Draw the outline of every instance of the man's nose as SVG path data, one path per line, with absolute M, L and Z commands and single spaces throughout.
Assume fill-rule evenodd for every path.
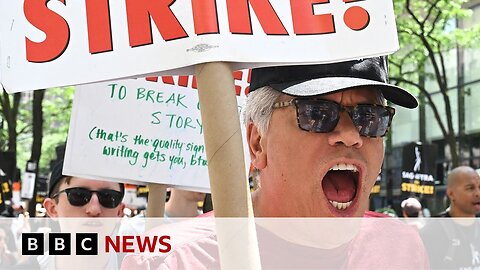
M 344 145 L 348 147 L 353 147 L 360 148 L 363 144 L 363 139 L 360 135 L 358 129 L 356 128 L 347 112 L 341 112 L 339 120 L 334 130 L 327 135 L 329 135 L 328 140 L 329 144 L 333 146 L 338 145 Z
M 101 215 L 102 209 L 102 208 L 99 202 L 98 197 L 96 193 L 94 193 L 93 192 L 92 197 L 89 202 L 86 206 L 86 214 L 90 217 L 98 217 Z

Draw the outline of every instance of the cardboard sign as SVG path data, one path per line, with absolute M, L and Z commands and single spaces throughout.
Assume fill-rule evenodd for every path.
M 67 145 L 64 174 L 93 179 L 100 179 L 134 183 L 134 184 L 159 183 L 206 192 L 210 190 L 202 124 L 197 90 L 191 87 L 196 85 L 192 77 L 183 76 L 178 78 L 168 77 L 161 78 L 156 82 L 151 82 L 144 79 L 115 81 L 79 86 L 75 94 Z M 240 111 L 245 101 L 245 92 L 247 83 L 248 71 L 236 72 L 239 96 L 238 101 Z M 248 150 L 245 146 L 244 153 L 248 157 Z
M 34 190 L 36 175 L 35 173 L 29 172 L 26 171 L 23 176 L 22 181 L 21 189 L 20 194 L 21 198 L 28 199 L 32 199 Z
M 434 194 L 434 190 L 436 175 L 436 165 L 435 161 L 437 156 L 437 146 L 433 144 L 423 144 L 411 143 L 403 146 L 402 173 L 402 182 L 401 187 L 402 191 L 406 196 L 410 196 L 413 194 L 429 195 L 430 196 Z
M 230 0 L 210 0 L 146 1 L 128 0 L 124 1 L 92 0 L 67 1 L 63 0 L 42 1 L 34 0 L 0 1 L 0 39 L 2 84 L 10 93 L 59 86 L 72 85 L 130 77 L 139 77 L 155 73 L 160 74 L 179 75 L 194 74 L 194 64 L 218 61 L 231 62 L 234 70 L 257 66 L 293 63 L 323 63 L 389 54 L 399 49 L 392 1 L 386 0 L 317 0 L 252 0 L 248 1 Z

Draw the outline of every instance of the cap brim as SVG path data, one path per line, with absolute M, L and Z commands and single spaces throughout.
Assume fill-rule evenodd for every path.
M 408 108 L 415 108 L 419 105 L 417 99 L 407 91 L 397 86 L 372 80 L 348 77 L 328 77 L 324 78 L 318 78 L 307 81 L 276 84 L 270 84 L 271 87 L 286 94 L 294 96 L 310 96 L 321 95 L 347 89 L 357 87 L 365 87 L 372 86 L 381 90 L 385 98 L 395 104 L 401 106 Z

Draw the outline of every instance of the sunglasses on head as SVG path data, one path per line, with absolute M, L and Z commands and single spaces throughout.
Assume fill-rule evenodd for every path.
M 345 111 L 348 113 L 360 135 L 366 137 L 384 137 L 388 130 L 395 112 L 394 108 L 387 106 L 372 104 L 360 104 L 353 106 L 344 106 L 332 101 L 322 99 L 302 98 L 296 98 L 285 102 L 278 102 L 273 105 L 274 109 L 286 107 L 294 105 L 296 108 L 298 128 L 309 132 L 324 133 L 332 132 L 335 128 L 340 118 L 340 112 Z
M 74 187 L 72 188 L 68 188 L 64 190 L 60 191 L 52 196 L 50 197 L 54 198 L 64 192 L 66 193 L 68 201 L 71 205 L 80 207 L 88 204 L 91 199 L 93 193 L 96 193 L 99 201 L 100 205 L 106 208 L 114 208 L 118 206 L 121 202 L 123 198 L 123 194 L 120 192 L 112 189 L 90 190 L 86 188 L 78 187 Z

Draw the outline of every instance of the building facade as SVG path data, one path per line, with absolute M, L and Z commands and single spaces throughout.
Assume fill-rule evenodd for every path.
M 446 189 L 445 185 L 448 173 L 452 168 L 452 161 L 448 145 L 434 116 L 432 109 L 422 96 L 419 96 L 420 108 L 412 110 L 396 107 L 397 112 L 392 125 L 391 134 L 387 140 L 385 160 L 382 176 L 380 192 L 372 196 L 371 209 L 376 209 L 389 206 L 395 209 L 397 213 L 401 213 L 400 206 L 401 201 L 407 197 L 414 196 L 419 197 L 423 205 L 429 208 L 432 214 L 443 211 L 449 205 L 445 193 Z M 448 86 L 448 95 L 450 99 L 453 125 L 455 132 L 459 156 L 459 164 L 468 165 L 476 169 L 480 167 L 480 46 L 476 48 L 458 48 L 444 54 L 447 72 Z M 434 194 L 430 195 L 402 192 L 402 176 L 403 152 L 404 146 L 413 142 L 436 145 L 437 150 L 434 160 L 434 167 L 435 179 Z M 444 121 L 446 116 L 443 98 L 433 78 L 425 78 L 424 85 L 434 101 Z M 458 27 L 469 27 L 480 23 L 480 0 L 469 1 L 468 6 L 473 12 L 472 18 L 454 23 Z M 425 66 L 426 71 L 433 68 L 430 66 Z

